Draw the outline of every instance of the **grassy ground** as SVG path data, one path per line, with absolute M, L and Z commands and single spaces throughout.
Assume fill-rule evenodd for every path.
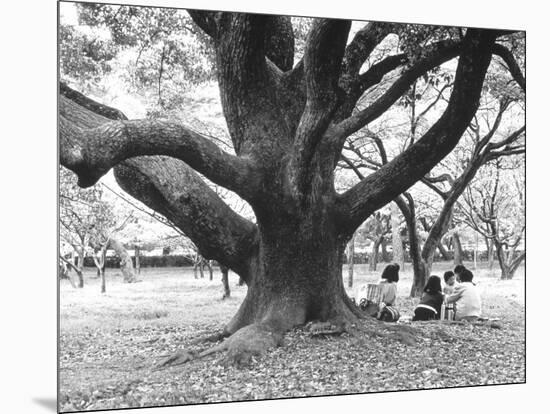
M 85 272 L 85 289 L 74 289 L 65 281 L 61 282 L 60 303 L 60 403 L 63 411 L 132 407 L 316 395 L 519 382 L 525 382 L 524 303 L 524 269 L 520 268 L 513 281 L 500 281 L 498 267 L 491 271 L 482 268 L 473 271 L 482 295 L 485 316 L 501 318 L 499 326 L 445 325 L 438 323 L 415 323 L 406 326 L 410 340 L 404 341 L 394 334 L 383 335 L 384 330 L 368 335 L 316 338 L 299 329 L 286 335 L 284 346 L 266 355 L 255 358 L 251 366 L 239 369 L 223 365 L 223 354 L 161 371 L 151 371 L 153 364 L 166 355 L 186 346 L 195 338 L 222 328 L 237 309 L 245 295 L 246 287 L 237 286 L 237 277 L 230 273 L 231 299 L 222 301 L 221 274 L 216 270 L 214 280 L 194 279 L 192 269 L 142 269 L 142 283 L 123 285 L 120 272 L 107 269 L 107 293 L 102 295 L 93 271 Z M 403 315 L 411 315 L 417 301 L 407 297 L 411 284 L 411 269 L 409 264 L 400 276 L 398 306 Z M 355 286 L 377 281 L 382 268 L 370 273 L 365 265 L 356 265 L 355 270 Z M 453 264 L 437 263 L 432 273 L 440 275 Z

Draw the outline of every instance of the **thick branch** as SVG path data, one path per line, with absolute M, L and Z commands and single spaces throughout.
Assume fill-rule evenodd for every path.
M 184 232 L 199 248 L 205 256 L 215 259 L 228 266 L 246 280 L 250 275 L 249 262 L 256 256 L 257 236 L 257 229 L 255 225 L 232 211 L 219 197 L 191 168 L 181 161 L 172 158 L 155 156 L 156 157 L 139 157 L 128 160 L 115 167 L 115 177 L 124 190 L 167 218 Z M 84 127 L 93 128 L 109 120 L 75 104 L 77 110 L 71 121 L 77 122 Z M 73 124 L 68 120 L 65 124 Z M 61 145 L 64 152 L 62 140 Z
M 265 40 L 268 17 L 263 15 L 258 15 L 234 13 L 223 13 L 220 19 L 218 27 L 219 36 L 216 49 L 218 77 L 222 107 L 235 150 L 239 154 L 250 153 L 264 137 L 258 133 L 258 125 L 262 125 L 263 130 L 271 132 L 272 136 L 288 137 L 288 131 L 281 132 L 285 125 L 276 104 L 276 86 L 267 65 Z M 261 148 L 255 153 L 260 153 L 266 148 Z
M 430 49 L 426 51 L 425 56 L 404 72 L 382 96 L 366 108 L 341 122 L 337 126 L 338 132 L 335 137 L 338 141 L 343 141 L 350 135 L 371 122 L 381 115 L 388 109 L 405 93 L 418 77 L 427 71 L 442 64 L 447 61 L 457 56 L 463 48 L 463 42 L 458 42 L 443 41 L 432 45 Z M 393 64 L 396 64 L 402 60 L 396 58 Z
M 285 71 L 292 69 L 294 62 L 294 50 L 295 46 L 294 41 L 294 35 L 290 16 L 280 16 L 272 15 L 267 18 L 265 38 L 266 57 L 276 65 L 280 70 Z
M 457 67 L 454 87 L 447 108 L 441 117 L 424 135 L 420 140 L 375 173 L 367 177 L 340 197 L 340 202 L 349 218 L 349 223 L 352 229 L 356 228 L 365 218 L 404 191 L 424 176 L 455 147 L 476 112 L 484 79 L 491 57 L 491 51 L 496 35 L 493 31 L 485 30 L 469 29 L 464 40 L 463 50 Z
M 187 166 L 182 162 L 164 157 L 147 157 L 130 160 L 115 170 L 115 176 L 122 189 L 168 219 L 184 232 L 193 242 L 205 258 L 217 260 L 229 267 L 244 278 L 248 276 L 248 261 L 254 254 L 258 244 L 256 226 L 234 212 Z
M 175 122 L 148 120 L 116 121 L 105 122 L 98 126 L 88 128 L 75 125 L 73 115 L 78 109 L 73 101 L 62 96 L 59 101 L 60 111 L 60 158 L 62 165 L 70 169 L 79 176 L 79 186 L 86 187 L 94 184 L 115 165 L 129 158 L 146 155 L 165 155 L 180 159 L 216 183 L 240 194 L 246 199 L 254 188 L 255 169 L 251 161 L 226 153 L 208 139 L 188 128 Z
M 518 64 L 511 51 L 504 46 L 500 44 L 496 43 L 493 47 L 493 53 L 501 57 L 507 65 L 511 75 L 525 93 L 526 89 L 526 83 L 525 78 Z
M 352 40 L 346 48 L 343 64 L 341 83 L 342 87 L 347 90 L 346 86 L 347 80 L 352 80 L 358 75 L 361 68 L 364 63 L 376 47 L 392 30 L 392 24 L 381 22 L 370 22 L 357 32 Z
M 220 12 L 209 11 L 203 10 L 187 10 L 188 13 L 193 20 L 205 33 L 214 38 L 217 38 L 218 27 L 217 27 L 220 16 Z
M 315 22 L 308 37 L 304 60 L 306 88 L 306 105 L 297 129 L 291 165 L 291 179 L 293 188 L 297 193 L 302 194 L 306 192 L 311 182 L 311 168 L 310 164 L 320 141 L 332 118 L 332 114 L 338 102 L 338 81 L 343 56 L 351 22 L 346 20 L 322 19 Z

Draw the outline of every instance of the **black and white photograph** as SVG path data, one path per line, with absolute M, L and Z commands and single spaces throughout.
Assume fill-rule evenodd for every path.
M 5 276 L 18 284 L 3 288 L 7 306 L 4 342 L 23 353 L 2 352 L 16 369 L 6 368 L 13 385 L 22 384 L 32 407 L 50 412 L 237 412 L 428 412 L 518 412 L 545 396 L 533 388 L 540 382 L 545 339 L 531 336 L 545 330 L 545 181 L 544 130 L 535 129 L 545 102 L 531 103 L 542 82 L 533 77 L 527 94 L 527 69 L 543 49 L 528 42 L 541 37 L 527 26 L 524 11 L 516 20 L 482 12 L 486 5 L 422 2 L 402 8 L 399 1 L 359 6 L 345 0 L 340 7 L 206 1 L 55 1 L 47 2 L 49 28 L 43 30 L 23 18 L 16 20 L 22 32 L 3 37 L 23 54 L 8 64 L 22 77 L 8 82 L 22 97 L 11 104 L 28 114 L 13 133 L 22 149 L 5 175 L 23 194 L 6 199 L 25 219 L 8 214 L 18 236 L 8 238 L 20 255 L 5 259 L 16 268 Z M 6 412 L 28 412 L 17 393 L 5 392 L 14 407 Z M 45 78 L 48 99 L 42 105 L 35 85 Z M 29 31 L 37 42 L 34 48 L 16 44 Z M 28 16 L 38 14 L 41 7 L 28 4 Z M 503 15 L 514 15 L 509 3 L 502 4 Z M 38 382 L 47 383 L 47 392 L 36 392 Z
M 525 383 L 525 171 L 526 125 L 525 31 L 514 28 L 486 28 L 100 3 L 59 2 L 59 84 L 59 381 L 58 410 L 68 412 L 197 404 Z

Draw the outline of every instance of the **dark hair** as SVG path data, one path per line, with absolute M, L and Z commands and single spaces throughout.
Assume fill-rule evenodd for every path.
M 461 265 L 457 265 L 456 267 L 455 265 L 454 272 L 455 274 L 459 274 L 460 275 L 464 273 L 467 269 L 465 266 Z
M 466 269 L 460 274 L 461 283 L 462 282 L 472 282 L 474 276 L 472 272 L 470 270 Z
M 398 264 L 394 263 L 386 266 L 383 271 L 381 277 L 382 279 L 386 279 L 390 282 L 398 282 L 399 280 L 399 274 L 398 274 L 400 267 Z
M 453 271 L 446 271 L 444 274 L 444 281 L 447 282 L 450 278 L 454 276 L 454 275 Z
M 437 293 L 442 291 L 441 284 L 441 280 L 439 276 L 431 275 L 433 276 L 430 276 L 424 288 L 424 292 L 432 294 Z

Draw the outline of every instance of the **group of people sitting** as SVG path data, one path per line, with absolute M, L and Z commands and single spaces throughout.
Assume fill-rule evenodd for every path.
M 457 265 L 453 271 L 448 271 L 444 273 L 444 279 L 445 285 L 442 289 L 441 280 L 438 276 L 430 276 L 424 288 L 420 302 L 415 309 L 414 314 L 413 321 L 422 320 L 441 319 L 441 311 L 445 312 L 444 319 L 463 320 L 477 320 L 481 315 L 481 296 L 476 286 L 473 282 L 473 273 L 463 265 Z
M 440 277 L 434 275 L 430 276 L 425 286 L 419 303 L 414 310 L 413 321 L 421 321 L 437 319 L 468 320 L 477 320 L 481 315 L 481 296 L 476 286 L 473 282 L 473 273 L 463 265 L 457 265 L 454 270 L 445 272 L 443 277 L 446 286 L 442 286 Z M 380 292 L 380 296 L 376 311 L 373 315 L 380 319 L 390 321 L 399 319 L 399 312 L 394 307 L 397 297 L 397 283 L 399 279 L 399 265 L 394 263 L 386 266 L 381 275 L 381 280 L 378 285 Z M 440 313 L 444 312 L 443 319 Z

